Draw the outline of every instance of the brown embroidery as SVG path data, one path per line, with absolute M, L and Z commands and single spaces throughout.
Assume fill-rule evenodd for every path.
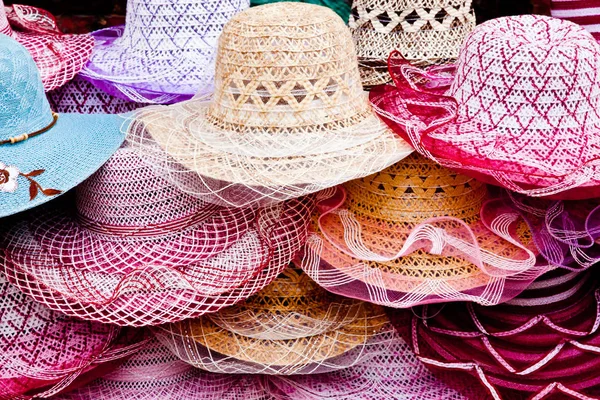
M 36 198 L 39 192 L 46 196 L 52 196 L 57 195 L 62 193 L 62 191 L 55 189 L 50 188 L 46 189 L 42 188 L 40 184 L 32 178 L 41 174 L 46 171 L 42 169 L 38 169 L 31 172 L 27 174 L 20 173 L 20 175 L 26 178 L 30 183 L 29 189 L 30 197 L 30 201 Z
M 28 173 L 22 173 L 16 166 L 8 166 L 1 162 L 0 163 L 0 192 L 5 192 L 9 193 L 17 191 L 18 185 L 17 179 L 20 175 L 29 181 L 29 187 L 30 201 L 36 198 L 40 192 L 46 196 L 53 196 L 63 193 L 59 190 L 50 188 L 44 189 L 34 178 L 45 172 L 44 169 L 35 170 Z

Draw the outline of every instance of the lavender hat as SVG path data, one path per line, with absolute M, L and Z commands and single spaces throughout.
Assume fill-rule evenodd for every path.
M 126 26 L 107 28 L 93 33 L 96 43 L 92 57 L 80 75 L 100 89 L 116 97 L 135 102 L 162 104 L 172 103 L 188 99 L 197 93 L 210 92 L 214 78 L 214 67 L 213 62 L 218 38 L 225 23 L 234 15 L 249 6 L 249 0 L 127 0 Z

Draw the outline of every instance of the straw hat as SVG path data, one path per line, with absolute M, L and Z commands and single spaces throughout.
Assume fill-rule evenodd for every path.
M 117 114 L 129 112 L 141 106 L 141 104 L 127 101 L 110 95 L 100 90 L 90 83 L 76 75 L 74 79 L 63 86 L 47 93 L 49 103 L 52 110 L 59 113 L 101 114 Z
M 508 207 L 503 198 L 491 198 L 485 185 L 471 178 L 453 172 L 415 154 L 383 171 L 362 179 L 349 182 L 337 189 L 323 194 L 318 206 L 322 212 L 314 219 L 313 233 L 308 239 L 301 267 L 318 283 L 331 292 L 388 306 L 402 308 L 420 304 L 445 301 L 466 300 L 488 304 L 495 304 L 515 296 L 540 274 L 548 269 L 548 264 L 536 264 L 536 255 L 527 225 L 520 220 L 516 211 Z
M 249 0 L 128 0 L 126 10 L 126 26 L 108 28 L 92 33 L 97 43 L 90 61 L 82 71 L 80 75 L 102 90 L 116 97 L 135 102 L 165 104 L 189 99 L 197 92 L 205 93 L 211 91 L 214 77 L 214 55 L 218 38 L 225 23 L 235 14 L 249 6 Z
M 25 47 L 30 53 L 38 67 L 45 90 L 49 91 L 58 88 L 70 80 L 80 71 L 91 56 L 94 40 L 90 35 L 70 35 L 64 34 L 58 29 L 54 16 L 44 10 L 30 6 L 15 4 L 5 7 L 2 1 L 0 1 L 0 33 L 12 37 Z
M 36 64 L 25 48 L 9 36 L 0 35 L 0 218 L 37 206 L 73 188 L 97 170 L 123 142 L 124 138 L 120 131 L 122 121 L 118 116 L 103 115 L 56 114 L 52 112 L 45 95 Z
M 550 11 L 552 16 L 556 18 L 566 19 L 582 26 L 592 34 L 596 40 L 600 40 L 600 12 L 596 3 L 584 1 L 560 0 L 549 0 L 550 4 Z
M 419 359 L 431 368 L 451 371 L 458 380 L 468 373 L 476 378 L 493 399 L 518 399 L 569 398 L 588 399 L 600 397 L 600 379 L 597 373 L 600 366 L 599 303 L 600 295 L 597 277 L 587 273 L 581 274 L 557 270 L 537 281 L 520 296 L 502 305 L 491 307 L 483 307 L 469 303 L 446 304 L 442 307 L 430 306 L 414 311 L 411 324 L 402 323 L 398 327 L 409 340 Z
M 372 111 L 360 82 L 355 52 L 348 29 L 334 12 L 326 8 L 304 3 L 274 3 L 249 9 L 236 15 L 225 27 L 219 43 L 217 59 L 215 92 L 210 100 L 200 98 L 167 107 L 151 107 L 139 110 L 128 132 L 129 143 L 140 150 L 163 175 L 188 193 L 217 202 L 238 206 L 272 203 L 300 196 L 378 171 L 410 154 L 412 149 L 385 126 Z
M 387 318 L 380 307 L 330 295 L 305 275 L 290 267 L 272 283 L 258 294 L 235 306 L 201 318 L 164 326 L 156 330 L 157 337 L 182 359 L 199 368 L 214 372 L 235 373 L 259 373 L 289 375 L 293 374 L 320 373 L 351 366 L 360 363 L 362 358 L 374 356 L 369 350 L 375 343 L 382 343 L 381 334 L 387 330 Z
M 590 34 L 581 27 L 570 22 L 537 15 L 524 15 L 496 19 L 480 25 L 464 43 L 459 60 L 454 68 L 422 70 L 407 65 L 396 52 L 390 56 L 390 70 L 396 86 L 384 86 L 371 93 L 371 101 L 389 126 L 415 146 L 416 150 L 443 165 L 490 183 L 531 196 L 551 196 L 562 199 L 596 198 L 600 193 L 600 73 L 600 46 Z
M 73 316 L 123 325 L 154 325 L 198 316 L 238 302 L 265 287 L 282 271 L 304 243 L 313 203 L 311 198 L 303 198 L 260 209 L 234 209 L 213 205 L 184 194 L 158 176 L 142 161 L 134 150 L 124 147 L 119 150 L 98 172 L 76 189 L 77 201 L 75 210 L 53 207 L 32 213 L 6 229 L 2 239 L 3 259 L 2 266 L 11 282 L 49 307 Z
M 293 1 L 299 1 L 305 3 L 318 5 L 330 8 L 340 16 L 345 23 L 347 23 L 349 18 L 350 12 L 350 6 L 348 0 L 290 0 Z M 289 0 L 251 0 L 251 6 L 257 6 L 282 1 L 291 1 Z
M 422 65 L 447 63 L 456 59 L 463 42 L 476 25 L 475 16 L 472 6 L 472 0 L 397 0 L 393 1 L 375 0 L 354 0 L 349 24 L 357 49 L 363 86 L 372 86 L 392 82 L 387 70 L 387 60 L 390 53 L 396 50 L 408 61 L 414 64 Z

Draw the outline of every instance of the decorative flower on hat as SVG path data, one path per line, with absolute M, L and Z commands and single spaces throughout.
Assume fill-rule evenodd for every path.
M 18 184 L 17 179 L 20 173 L 17 167 L 12 166 L 8 166 L 1 162 L 0 163 L 0 191 L 5 192 L 13 192 L 17 190 Z

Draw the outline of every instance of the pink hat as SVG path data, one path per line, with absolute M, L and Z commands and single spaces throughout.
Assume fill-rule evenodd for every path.
M 74 77 L 84 66 L 90 58 L 94 44 L 94 39 L 89 35 L 70 35 L 64 34 L 58 29 L 54 16 L 44 10 L 30 6 L 14 4 L 6 7 L 0 0 L 0 33 L 12 37 L 25 47 L 31 54 L 39 70 L 45 90 L 50 91 L 63 85 Z
M 53 209 L 40 210 L 19 221 L 6 232 L 3 239 L 4 260 L 2 266 L 11 282 L 50 308 L 78 317 L 123 325 L 155 325 L 198 316 L 238 302 L 270 283 L 288 264 L 304 242 L 312 208 L 312 198 L 303 198 L 260 209 L 227 208 L 209 204 L 181 192 L 158 176 L 129 148 L 121 148 L 99 171 L 77 188 L 77 210 Z
M 411 142 L 417 151 L 443 165 L 486 182 L 528 195 L 575 199 L 598 197 L 600 192 L 600 45 L 584 28 L 570 22 L 538 15 L 524 15 L 495 19 L 478 26 L 464 44 L 455 67 L 434 67 L 425 71 L 409 65 L 395 52 L 390 57 L 388 64 L 396 86 L 380 86 L 369 95 L 380 116 L 400 135 Z
M 596 40 L 600 40 L 600 4 L 594 0 L 551 0 L 551 15 L 556 18 L 565 19 L 569 20 L 582 26 L 592 34 Z

